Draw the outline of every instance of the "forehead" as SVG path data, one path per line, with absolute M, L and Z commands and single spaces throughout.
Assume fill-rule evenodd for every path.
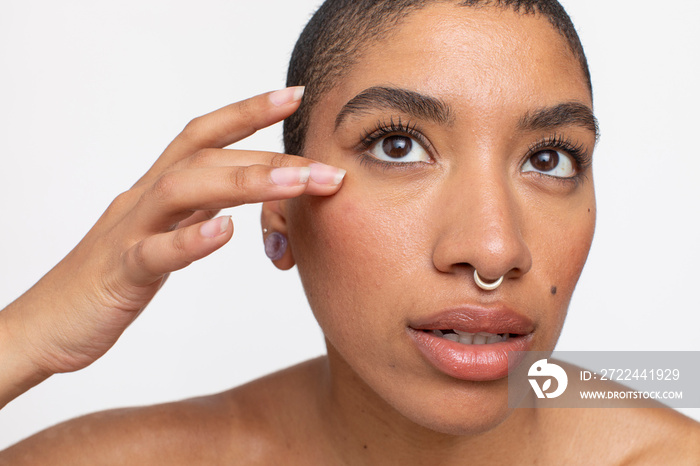
M 481 116 L 500 115 L 504 112 L 525 113 L 531 108 L 573 101 L 591 106 L 590 95 L 584 74 L 565 40 L 543 16 L 520 14 L 508 8 L 490 7 L 463 7 L 448 3 L 437 3 L 411 14 L 380 40 L 369 45 L 353 66 L 324 100 L 332 106 L 341 106 L 364 89 L 379 85 L 391 85 L 417 91 L 469 109 L 469 113 L 478 112 Z

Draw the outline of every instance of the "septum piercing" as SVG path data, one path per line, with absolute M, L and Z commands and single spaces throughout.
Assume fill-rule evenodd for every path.
M 483 280 L 479 275 L 477 270 L 475 268 L 474 273 L 474 280 L 478 287 L 486 291 L 490 291 L 494 290 L 500 286 L 504 280 L 504 276 L 502 276 L 493 282 L 488 283 Z

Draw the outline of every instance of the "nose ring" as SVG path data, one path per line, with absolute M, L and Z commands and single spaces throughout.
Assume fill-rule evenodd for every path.
M 493 282 L 488 283 L 483 280 L 479 275 L 477 270 L 475 268 L 474 273 L 474 280 L 478 287 L 486 291 L 490 291 L 494 290 L 500 286 L 503 282 L 504 276 L 502 276 Z

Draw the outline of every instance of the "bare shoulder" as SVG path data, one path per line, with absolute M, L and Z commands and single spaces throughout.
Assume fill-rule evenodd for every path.
M 281 437 L 285 437 L 282 420 L 293 415 L 280 408 L 285 403 L 297 403 L 290 406 L 298 406 L 302 400 L 289 389 L 308 383 L 306 374 L 313 365 L 311 361 L 219 394 L 152 406 L 111 410 L 80 417 L 49 428 L 15 445 L 0 453 L 0 465 L 68 464 L 72 465 L 153 464 L 266 464 L 264 460 L 275 448 L 279 448 Z
M 610 464 L 643 465 L 650 464 L 696 465 L 700 464 L 700 424 L 693 420 L 669 408 L 658 407 L 654 408 L 639 407 L 631 408 L 574 410 L 579 412 L 576 418 L 578 424 L 577 429 L 580 433 L 579 453 L 588 451 L 588 459 L 605 458 L 609 461 L 601 461 L 597 464 Z
M 636 447 L 630 456 L 628 464 L 657 464 L 696 465 L 700 464 L 700 423 L 669 408 L 659 408 L 655 409 L 639 409 L 627 414 L 635 423 L 637 429 L 640 433 Z
M 233 456 L 248 459 L 244 464 L 279 464 L 280 458 L 284 458 L 284 463 L 288 465 L 299 464 L 326 464 L 326 452 L 320 433 L 323 429 L 319 421 L 322 417 L 319 412 L 318 401 L 321 386 L 327 382 L 327 357 L 320 357 L 267 376 L 232 390 L 224 394 L 236 407 L 238 419 L 233 429 L 248 439 L 248 443 L 237 443 Z
M 655 401 L 632 401 L 623 407 L 613 408 L 578 408 L 545 410 L 544 415 L 558 434 L 552 437 L 561 440 L 565 436 L 570 440 L 565 443 L 564 456 L 576 458 L 586 464 L 614 464 L 637 465 L 653 464 L 696 465 L 700 464 L 700 423 Z M 620 388 L 618 384 L 611 382 L 597 382 L 593 386 L 589 382 L 585 389 L 602 391 Z M 579 382 L 570 380 L 576 392 L 580 389 Z
M 207 457 L 215 448 L 211 446 L 221 443 L 229 423 L 228 416 L 232 415 L 219 408 L 221 402 L 214 396 L 145 407 L 116 409 L 92 414 L 67 421 L 47 429 L 15 445 L 0 453 L 0 465 L 68 464 L 72 465 L 117 464 L 147 464 L 191 464 L 195 459 L 205 463 L 212 458 Z

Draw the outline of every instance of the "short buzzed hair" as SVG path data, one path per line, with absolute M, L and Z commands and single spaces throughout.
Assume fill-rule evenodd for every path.
M 495 6 L 511 9 L 521 14 L 540 14 L 547 18 L 552 25 L 566 40 L 573 54 L 579 61 L 589 88 L 592 92 L 590 73 L 584 51 L 571 19 L 557 0 L 326 0 L 312 17 L 299 37 L 291 56 L 287 77 L 287 86 L 306 85 L 305 97 L 298 111 L 285 120 L 283 133 L 285 153 L 302 155 L 310 114 L 317 102 L 360 58 L 363 51 L 371 44 L 382 39 L 408 15 L 432 3 L 453 1 L 457 5 L 473 7 L 480 6 Z

